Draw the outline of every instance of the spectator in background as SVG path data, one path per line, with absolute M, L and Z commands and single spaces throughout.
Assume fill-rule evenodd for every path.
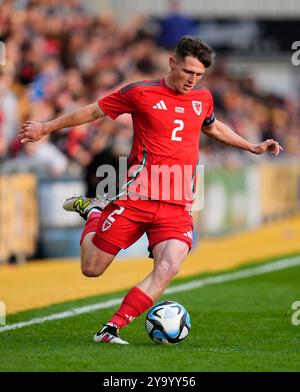
M 34 79 L 31 88 L 31 101 L 38 101 L 44 99 L 51 99 L 59 88 L 59 84 L 63 76 L 59 60 L 57 57 L 51 57 L 53 56 L 44 58 L 44 62 L 42 63 L 41 68 L 39 72 Z
M 66 172 L 68 161 L 66 157 L 53 143 L 49 142 L 48 137 L 36 144 L 27 144 L 18 154 L 17 158 L 8 161 L 4 166 L 4 170 L 17 171 L 30 171 L 41 177 L 52 177 L 63 176 Z
M 115 168 L 116 178 L 116 187 L 110 188 L 107 186 L 104 192 L 109 194 L 109 197 L 113 197 L 120 191 L 119 186 L 120 181 L 119 174 L 119 157 L 128 157 L 131 148 L 132 132 L 131 128 L 127 123 L 126 117 L 113 123 L 109 118 L 106 118 L 101 121 L 99 128 L 95 127 L 93 135 L 86 145 L 91 156 L 91 160 L 85 169 L 85 173 L 84 177 L 86 185 L 86 197 L 94 197 L 97 193 L 97 185 L 107 176 L 103 177 L 97 176 L 97 169 L 102 165 L 109 165 Z
M 16 136 L 19 125 L 19 111 L 18 104 L 16 96 L 10 88 L 12 82 L 12 78 L 9 72 L 5 72 L 0 69 L 0 161 L 8 158 L 9 154 L 9 149 L 11 144 L 13 140 Z
M 95 197 L 98 183 L 104 179 L 104 177 L 97 176 L 97 170 L 100 165 L 110 165 L 116 168 L 116 172 L 118 167 L 117 163 L 117 159 L 112 152 L 111 147 L 111 140 L 115 131 L 114 125 L 110 120 L 105 119 L 101 123 L 99 129 L 95 128 L 93 134 L 88 142 L 86 146 L 90 154 L 90 162 L 86 167 L 84 173 L 84 178 L 86 185 L 86 195 L 91 197 Z M 104 190 L 107 194 L 110 190 L 108 188 Z
M 21 149 L 16 153 L 16 158 L 7 160 L 3 167 L 4 170 L 13 171 L 30 171 L 35 173 L 39 176 L 53 177 L 65 175 L 67 169 L 68 161 L 67 157 L 50 141 L 49 137 L 47 137 L 36 144 L 30 143 L 21 147 Z M 52 105 L 44 101 L 39 101 L 32 104 L 32 114 L 35 119 L 46 120 L 52 117 L 54 113 Z
M 168 5 L 168 9 L 166 17 L 160 21 L 161 30 L 158 41 L 160 45 L 170 50 L 174 48 L 181 37 L 185 35 L 194 35 L 195 27 L 195 23 L 193 19 L 183 13 L 181 9 L 181 2 L 178 0 L 169 0 Z

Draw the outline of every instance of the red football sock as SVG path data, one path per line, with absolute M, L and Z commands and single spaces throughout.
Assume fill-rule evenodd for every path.
M 137 287 L 133 287 L 127 294 L 124 298 L 120 307 L 109 322 L 114 324 L 120 329 L 128 324 L 144 312 L 153 305 L 152 299 L 140 289 Z
M 81 236 L 80 242 L 80 246 L 81 244 L 87 234 L 91 232 L 96 232 L 99 222 L 99 221 L 101 217 L 102 211 L 99 210 L 99 212 L 91 212 L 88 218 L 83 232 Z

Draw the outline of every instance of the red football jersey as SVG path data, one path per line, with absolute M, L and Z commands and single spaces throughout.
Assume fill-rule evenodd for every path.
M 200 133 L 202 125 L 208 125 L 215 120 L 212 95 L 208 89 L 201 87 L 196 87 L 187 94 L 178 93 L 167 86 L 164 79 L 159 80 L 143 81 L 129 84 L 119 90 L 99 100 L 98 104 L 105 114 L 114 119 L 124 113 L 130 113 L 132 117 L 134 133 L 133 142 L 128 161 L 130 174 L 136 168 L 142 169 L 128 188 L 129 193 L 136 193 L 151 199 L 162 200 L 177 204 L 191 205 L 193 198 L 192 190 L 195 171 L 198 162 Z M 143 163 L 143 167 L 139 166 Z

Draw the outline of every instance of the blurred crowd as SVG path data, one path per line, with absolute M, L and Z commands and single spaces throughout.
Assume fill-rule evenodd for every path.
M 170 42 L 178 35 L 193 32 L 193 21 L 185 18 L 180 31 L 172 29 L 178 25 L 178 18 L 183 18 L 175 4 L 168 17 L 159 22 L 150 17 L 134 16 L 126 23 L 120 24 L 109 10 L 104 10 L 98 15 L 87 12 L 78 0 L 67 0 L 62 3 L 58 0 L 36 1 L 0 1 L 0 41 L 4 42 L 6 63 L 0 67 L 0 168 L 6 171 L 18 171 L 31 170 L 42 176 L 84 175 L 88 186 L 88 194 L 92 195 L 97 181 L 95 174 L 97 168 L 101 163 L 116 164 L 119 156 L 126 156 L 130 150 L 132 135 L 130 115 L 122 115 L 115 121 L 106 118 L 96 122 L 60 131 L 34 144 L 20 145 L 16 137 L 22 123 L 27 120 L 45 121 L 93 102 L 129 82 L 140 80 L 161 78 L 168 70 L 168 59 L 172 50 Z M 223 62 L 218 62 L 218 55 L 214 65 L 204 78 L 203 85 L 211 89 L 214 97 L 216 114 L 219 119 L 229 124 L 239 133 L 256 144 L 266 138 L 276 138 L 284 147 L 285 154 L 298 155 L 300 150 L 299 139 L 300 109 L 296 99 L 261 92 L 254 79 L 246 75 L 237 77 L 229 71 Z M 221 144 L 204 137 L 201 143 L 202 161 L 215 165 L 228 165 L 250 159 L 250 154 L 226 148 Z

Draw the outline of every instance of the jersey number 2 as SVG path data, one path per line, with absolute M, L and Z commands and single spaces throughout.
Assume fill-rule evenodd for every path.
M 181 136 L 177 136 L 177 132 L 182 131 L 184 128 L 184 124 L 183 120 L 177 119 L 178 120 L 174 120 L 174 124 L 178 124 L 178 126 L 173 129 L 172 133 L 171 140 L 176 141 L 182 141 L 182 137 Z

